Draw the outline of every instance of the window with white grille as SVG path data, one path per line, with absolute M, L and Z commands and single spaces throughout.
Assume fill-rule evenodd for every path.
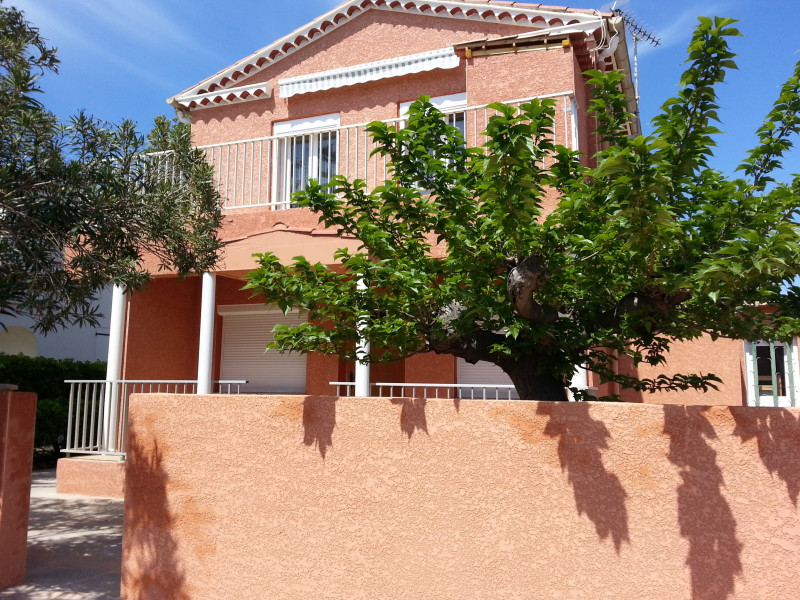
M 287 208 L 295 206 L 290 198 L 295 192 L 305 190 L 309 180 L 314 179 L 322 183 L 328 183 L 338 170 L 338 128 L 340 124 L 339 114 L 330 114 L 312 118 L 276 123 L 274 127 L 276 136 L 275 169 L 274 202 L 276 208 Z

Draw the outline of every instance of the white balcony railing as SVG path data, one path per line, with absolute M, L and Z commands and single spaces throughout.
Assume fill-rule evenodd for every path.
M 384 183 L 387 176 L 387 160 L 371 153 L 376 148 L 366 129 L 367 122 L 312 132 L 288 134 L 201 146 L 215 170 L 215 183 L 222 200 L 224 210 L 260 206 L 275 210 L 291 208 L 291 193 L 304 189 L 309 178 L 326 183 L 334 174 L 341 174 L 350 179 L 364 179 L 369 189 Z M 457 110 L 444 111 L 450 123 L 461 129 L 467 146 L 478 147 L 483 144 L 483 135 L 490 117 L 497 113 L 486 106 L 474 106 Z M 556 103 L 556 116 L 553 126 L 553 138 L 556 143 L 577 149 L 576 117 L 578 112 L 572 92 L 539 97 L 555 99 Z M 505 102 L 517 106 L 532 99 L 526 98 Z M 402 124 L 403 118 L 385 121 L 389 123 Z
M 155 393 L 192 394 L 196 393 L 196 381 L 192 380 L 66 380 L 70 385 L 70 391 L 66 443 L 62 452 L 70 454 L 92 454 L 124 456 L 127 424 L 128 403 L 130 395 L 134 393 Z M 242 380 L 223 380 L 214 382 L 215 392 L 222 394 L 239 394 L 241 384 L 248 383 Z
M 404 397 L 427 398 L 488 400 L 519 400 L 514 386 L 509 384 L 452 384 L 397 382 L 378 382 L 370 384 L 370 395 L 376 397 Z M 338 382 L 334 381 L 329 383 L 335 390 L 336 396 L 355 396 L 355 382 Z M 596 396 L 597 388 L 581 386 L 576 386 L 580 389 L 588 391 L 591 395 Z M 570 400 L 574 400 L 570 393 Z

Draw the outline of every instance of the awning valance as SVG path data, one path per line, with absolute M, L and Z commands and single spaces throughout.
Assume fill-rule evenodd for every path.
M 441 49 L 342 68 L 283 79 L 278 81 L 280 96 L 286 98 L 291 96 L 347 86 L 388 78 L 438 69 L 449 69 L 458 67 L 459 59 L 452 47 Z

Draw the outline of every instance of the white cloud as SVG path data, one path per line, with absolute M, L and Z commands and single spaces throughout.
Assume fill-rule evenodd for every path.
M 72 0 L 73 6 L 78 7 L 103 25 L 111 28 L 117 33 L 133 40 L 137 40 L 148 45 L 170 47 L 181 46 L 189 50 L 202 52 L 206 50 L 204 45 L 195 39 L 157 5 L 145 0 L 127 0 L 111 3 L 98 2 L 97 0 Z
M 27 20 L 37 27 L 50 44 L 61 49 L 62 55 L 69 51 L 76 51 L 92 57 L 91 62 L 100 67 L 104 63 L 123 71 L 136 80 L 154 85 L 167 92 L 175 88 L 174 82 L 161 78 L 137 59 L 138 52 L 163 53 L 165 62 L 178 51 L 187 51 L 194 54 L 203 53 L 209 56 L 214 55 L 159 8 L 144 0 L 126 0 L 118 2 L 100 2 L 96 0 L 73 0 L 55 3 L 44 0 L 14 0 L 15 5 L 25 13 Z M 123 48 L 138 48 L 139 51 L 125 54 Z
M 652 24 L 643 20 L 638 22 L 644 29 L 660 40 L 660 46 L 654 46 L 646 42 L 640 43 L 638 47 L 638 53 L 640 58 L 654 52 L 679 45 L 686 46 L 690 40 L 699 15 L 712 15 L 726 12 L 725 7 L 727 3 L 713 3 L 703 4 L 690 2 L 690 6 L 679 12 L 672 11 L 667 22 L 662 26 Z M 636 3 L 630 6 L 631 16 L 637 17 Z M 624 1 L 628 5 L 628 0 Z
M 40 29 L 43 35 L 57 45 L 67 42 L 97 50 L 100 40 L 125 40 L 152 51 L 163 51 L 165 57 L 181 50 L 210 57 L 214 55 L 202 41 L 194 37 L 153 0 L 127 0 L 115 2 L 103 2 L 96 0 L 73 0 L 55 3 L 44 0 L 15 0 L 15 5 L 25 12 L 27 18 Z M 103 46 L 103 53 L 113 53 L 113 47 Z

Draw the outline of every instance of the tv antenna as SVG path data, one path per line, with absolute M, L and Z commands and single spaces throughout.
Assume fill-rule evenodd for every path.
M 638 60 L 638 42 L 646 42 L 655 47 L 661 45 L 661 39 L 647 31 L 637 18 L 631 11 L 626 9 L 616 8 L 618 3 L 616 0 L 611 8 L 611 12 L 618 16 L 623 18 L 633 38 L 634 60 L 634 88 L 637 112 L 640 98 L 639 91 Z

